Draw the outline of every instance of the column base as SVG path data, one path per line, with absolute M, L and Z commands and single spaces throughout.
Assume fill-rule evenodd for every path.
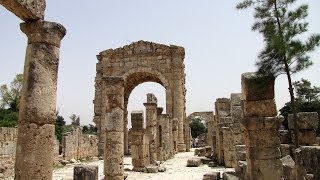
M 178 151 L 179 152 L 186 152 L 186 145 L 184 144 L 179 144 L 177 145 Z

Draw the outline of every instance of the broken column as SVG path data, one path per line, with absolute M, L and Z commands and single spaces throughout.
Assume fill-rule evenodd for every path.
M 227 126 L 225 125 L 231 123 L 231 119 L 230 117 L 226 117 L 230 115 L 230 99 L 226 98 L 217 98 L 215 104 L 215 112 L 216 116 L 214 124 L 216 132 L 216 146 L 215 150 L 217 155 L 217 159 L 219 164 L 224 164 L 224 159 L 223 140 L 223 133 L 222 128 Z
M 157 99 L 154 94 L 149 93 L 148 95 L 147 93 L 147 103 L 143 103 L 146 108 L 146 131 L 148 136 L 149 142 L 149 143 L 150 163 L 154 165 L 156 164 L 157 160 Z
M 159 147 L 160 153 L 158 157 L 158 160 L 167 160 L 170 156 L 171 148 L 171 142 L 170 131 L 172 131 L 172 127 L 170 125 L 170 116 L 167 114 L 163 114 L 160 116 L 159 125 L 159 134 L 158 134 L 160 138 L 159 139 Z
M 316 143 L 316 130 L 318 127 L 319 121 L 319 117 L 317 112 L 299 112 L 301 113 L 297 113 L 297 120 L 299 132 L 298 131 L 299 139 L 299 144 L 301 145 L 305 145 L 309 146 L 317 144 Z M 295 138 L 294 133 L 294 127 L 293 114 L 291 114 L 288 116 L 288 120 L 289 128 L 291 131 L 291 136 L 293 143 Z
M 280 141 L 278 129 L 283 119 L 284 118 L 276 117 L 277 113 L 274 97 L 274 77 L 266 77 L 258 76 L 254 73 L 244 73 L 241 78 L 243 105 L 243 113 L 244 117 L 240 122 L 244 128 L 244 132 L 246 145 L 246 155 L 248 179 L 253 180 L 276 179 L 282 179 L 282 164 L 280 160 L 281 155 L 280 150 Z
M 145 170 L 145 166 L 147 166 L 150 164 L 149 149 L 149 141 L 148 136 L 146 133 L 146 129 L 144 129 L 144 124 L 143 111 L 133 111 L 131 114 L 132 129 L 131 130 L 131 149 L 132 159 L 133 171 L 144 172 Z
M 124 179 L 124 166 L 123 162 L 124 154 L 124 111 L 123 112 L 124 104 L 124 81 L 123 77 L 113 76 L 104 77 L 104 84 L 106 91 L 106 100 L 107 98 L 106 107 L 106 116 L 105 114 L 106 122 L 105 129 L 106 133 L 104 155 L 104 169 L 105 179 L 109 179 L 122 180 Z
M 28 36 L 28 44 L 26 52 L 26 56 L 24 70 L 23 86 L 20 103 L 18 135 L 16 154 L 15 175 L 15 179 L 52 179 L 53 161 L 55 129 L 56 97 L 60 42 L 65 35 L 66 30 L 61 24 L 38 20 L 40 21 L 29 22 L 20 24 L 21 30 Z

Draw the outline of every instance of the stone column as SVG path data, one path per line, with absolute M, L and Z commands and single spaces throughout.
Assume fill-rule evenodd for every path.
M 104 156 L 104 169 L 105 179 L 120 180 L 124 180 L 124 166 L 123 162 L 124 152 L 124 110 L 123 112 L 124 106 L 124 81 L 122 77 L 112 76 L 104 77 L 104 81 L 106 89 L 106 123 L 105 127 L 106 132 Z
M 55 130 L 55 121 L 56 99 L 57 81 L 60 43 L 67 30 L 61 25 L 57 23 L 44 21 L 40 20 L 21 24 L 21 30 L 28 36 L 28 44 L 26 52 L 26 56 L 24 70 L 23 86 L 20 103 L 18 134 L 15 169 L 15 179 L 52 179 Z
M 244 131 L 246 147 L 246 155 L 248 179 L 253 180 L 278 179 L 282 179 L 282 163 L 280 160 L 281 155 L 280 150 L 280 141 L 278 129 L 283 119 L 280 117 L 276 117 L 277 113 L 274 97 L 274 77 L 264 77 L 258 76 L 253 73 L 244 73 L 241 78 L 242 92 L 243 102 L 242 100 L 243 108 L 243 113 L 244 117 L 239 121 L 245 130 Z
M 125 108 L 124 113 L 124 154 L 127 155 L 129 154 L 128 141 L 128 130 L 127 125 L 128 127 L 128 111 L 126 109 L 128 108 Z
M 130 130 L 131 132 L 132 141 L 131 143 L 132 159 L 133 171 L 144 172 L 145 170 L 145 166 L 147 166 L 150 164 L 149 149 L 149 141 L 148 136 L 146 133 L 146 129 L 143 128 L 144 124 L 143 111 L 133 111 L 131 114 L 132 129 Z
M 172 132 L 173 136 L 172 140 L 173 138 L 173 144 L 172 142 L 173 146 L 173 151 L 175 155 L 178 151 L 178 146 L 177 148 L 178 142 L 178 120 L 177 118 L 173 118 L 172 121 Z
M 156 165 L 157 159 L 157 100 L 154 94 L 149 93 L 148 95 L 147 93 L 147 103 L 143 103 L 146 108 L 146 129 L 149 140 L 149 147 L 150 159 L 150 163 Z

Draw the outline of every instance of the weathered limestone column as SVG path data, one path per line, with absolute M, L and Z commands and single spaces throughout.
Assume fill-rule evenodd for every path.
M 149 140 L 149 145 L 150 159 L 150 163 L 154 165 L 156 165 L 157 159 L 157 100 L 154 94 L 149 93 L 148 95 L 147 93 L 147 103 L 143 103 L 146 108 L 146 129 Z
M 244 73 L 241 78 L 243 105 L 243 113 L 244 117 L 240 122 L 245 129 L 244 133 L 245 137 L 247 169 L 248 179 L 253 180 L 260 180 L 273 179 L 278 180 L 282 179 L 282 163 L 280 160 L 281 155 L 280 150 L 280 141 L 278 129 L 283 119 L 282 117 L 276 117 L 277 113 L 274 97 L 274 77 L 259 77 L 253 73 Z
M 28 44 L 26 52 L 26 56 L 24 70 L 23 86 L 20 103 L 18 134 L 16 153 L 15 175 L 15 179 L 52 179 L 55 130 L 55 119 L 56 101 L 57 79 L 60 42 L 66 33 L 66 29 L 61 24 L 39 20 L 39 21 L 24 23 L 20 24 L 21 30 L 28 36 Z
M 124 166 L 123 162 L 124 152 L 124 109 L 123 111 L 124 105 L 124 82 L 123 77 L 111 76 L 106 76 L 104 80 L 106 91 L 107 102 L 106 103 L 106 130 L 104 162 L 104 172 L 106 180 L 124 180 Z
M 128 141 L 128 127 L 127 129 L 128 123 L 128 111 L 126 110 L 124 112 L 124 154 L 127 155 L 129 154 Z M 124 108 L 126 109 L 128 108 Z
M 133 171 L 144 172 L 145 170 L 145 166 L 147 166 L 150 164 L 149 149 L 149 141 L 148 136 L 146 133 L 146 129 L 143 128 L 144 124 L 143 111 L 133 111 L 131 114 L 131 120 L 132 124 L 131 135 L 132 138 L 131 143 L 132 159 Z
M 175 155 L 178 151 L 178 146 L 177 148 L 178 142 L 178 120 L 177 118 L 173 118 L 172 121 L 172 133 L 173 139 L 172 137 L 173 141 L 172 143 L 173 145 L 173 151 Z

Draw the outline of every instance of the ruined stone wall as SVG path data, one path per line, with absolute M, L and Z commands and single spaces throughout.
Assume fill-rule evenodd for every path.
M 77 159 L 82 159 L 84 158 L 98 156 L 98 137 L 95 135 L 88 135 L 82 134 L 82 132 L 80 128 L 76 128 L 71 132 L 67 132 L 69 133 L 64 134 L 62 141 L 62 150 L 63 158 L 64 160 Z
M 17 134 L 17 130 L 16 128 L 12 128 L 0 127 L 0 179 L 3 178 L 11 176 L 15 175 L 14 174 L 14 166 L 16 150 Z

